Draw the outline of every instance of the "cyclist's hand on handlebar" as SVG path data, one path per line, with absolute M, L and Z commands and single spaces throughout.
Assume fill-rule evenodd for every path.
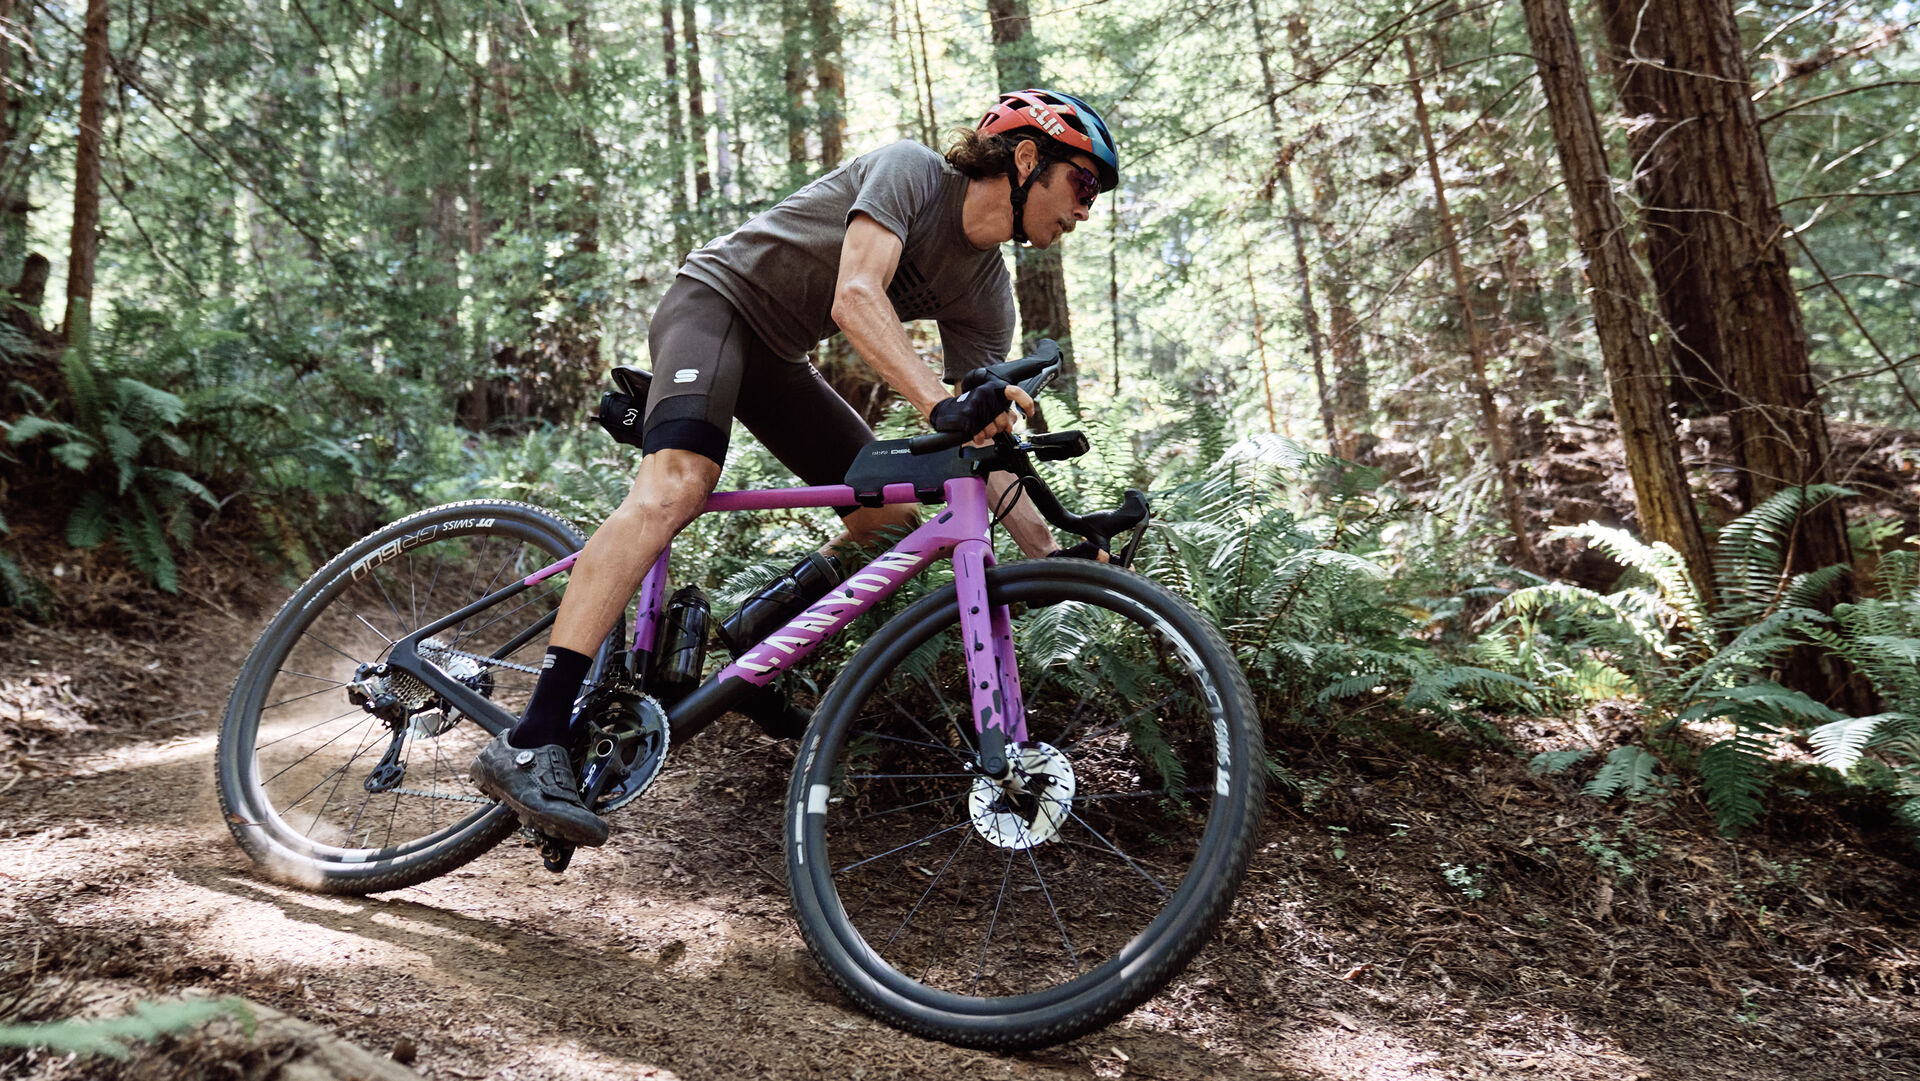
M 937 431 L 972 435 L 976 441 L 989 439 L 1000 433 L 1011 430 L 1014 420 L 1009 404 L 1016 406 L 1027 416 L 1031 416 L 1035 408 L 1032 398 L 1020 387 L 990 376 L 977 386 L 935 404 L 929 414 L 930 425 Z
M 1110 553 L 1091 540 L 1084 540 L 1070 548 L 1056 549 L 1048 554 L 1048 558 L 1058 557 L 1092 559 L 1104 563 L 1111 561 Z

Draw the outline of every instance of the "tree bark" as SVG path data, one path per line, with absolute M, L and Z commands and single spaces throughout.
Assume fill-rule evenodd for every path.
M 690 237 L 684 156 L 686 144 L 680 99 L 680 76 L 673 18 L 675 0 L 661 0 L 662 49 L 667 110 L 666 123 L 667 160 L 671 169 L 667 179 L 671 211 L 674 225 L 674 249 L 673 260 L 676 264 L 690 252 Z
M 1677 341 L 1683 388 L 1700 387 L 1721 392 L 1697 397 L 1729 415 L 1741 502 L 1749 507 L 1788 487 L 1830 482 L 1835 476 L 1825 421 L 1813 384 L 1807 338 L 1783 243 L 1784 229 L 1756 113 L 1739 30 L 1730 0 L 1662 5 L 1603 0 L 1615 78 L 1640 140 L 1636 176 L 1647 216 L 1656 284 Z M 1843 506 L 1830 499 L 1802 514 L 1787 542 L 1783 568 L 1790 575 L 1852 561 Z M 1793 651 L 1784 661 L 1780 681 L 1856 714 L 1875 707 L 1869 687 L 1836 661 L 1811 648 Z M 1851 597 L 1853 583 L 1843 580 L 1821 602 L 1822 608 Z
M 694 0 L 682 0 L 682 20 L 687 49 L 687 75 L 688 109 L 694 169 L 694 202 L 696 206 L 704 205 L 712 192 L 712 180 L 708 163 L 708 135 L 696 7 Z
M 1438 156 L 1411 39 L 1402 38 L 1415 105 L 1416 118 L 1426 152 L 1429 174 L 1435 191 L 1438 222 L 1468 339 L 1469 357 L 1468 387 L 1478 406 L 1483 434 L 1493 457 L 1509 522 L 1516 541 L 1516 564 L 1528 571 L 1536 568 L 1537 562 L 1522 507 L 1502 421 L 1486 377 L 1485 350 L 1472 302 L 1472 295 L 1452 222 Z
M 88 0 L 84 27 L 79 132 L 76 147 L 75 186 L 64 333 L 69 344 L 74 342 L 75 330 L 88 322 L 98 247 L 99 195 L 101 176 L 101 139 L 104 113 L 105 77 L 108 60 L 108 0 Z
M 1057 246 L 1045 250 L 1024 246 L 1015 249 L 1015 296 L 1021 324 L 1022 352 L 1030 352 L 1040 339 L 1051 338 L 1062 347 L 1062 375 L 1059 393 L 1073 406 L 1077 406 L 1077 369 L 1072 348 L 1071 316 L 1061 251 Z M 987 0 L 996 73 L 1003 91 L 1030 88 L 1039 83 L 1039 72 L 1027 0 Z M 1044 431 L 1044 421 L 1035 426 Z
M 18 262 L 26 253 L 30 204 L 26 188 L 28 148 L 24 139 L 16 146 L 22 98 L 15 93 L 14 40 L 26 36 L 14 26 L 14 0 L 0 0 L 0 285 L 14 284 L 24 267 Z M 22 49 L 22 85 L 30 56 Z
M 1566 0 L 1523 0 L 1523 9 L 1572 210 L 1577 240 L 1588 265 L 1589 296 L 1642 529 L 1647 538 L 1668 544 L 1681 556 L 1711 607 L 1713 578 L 1707 544 L 1698 522 L 1661 378 L 1666 365 L 1654 346 L 1649 315 L 1642 303 L 1646 283 L 1630 249 L 1613 188 L 1604 145 Z
M 1300 292 L 1303 319 L 1308 341 L 1323 428 L 1330 452 L 1337 455 L 1342 452 L 1325 363 L 1318 312 L 1315 306 L 1302 231 L 1302 222 L 1291 174 L 1294 149 L 1287 144 L 1277 108 L 1278 91 L 1269 60 L 1270 47 L 1257 0 L 1248 0 L 1265 91 L 1265 102 L 1274 148 L 1273 175 L 1284 195 L 1285 211 Z M 1270 388 L 1268 402 L 1270 430 L 1273 424 Z M 1266 373 L 1265 349 L 1261 344 L 1263 379 Z M 1296 21 L 1293 25 L 1304 33 L 1304 24 Z M 1270 200 L 1272 190 L 1269 185 L 1263 194 Z M 1298 51 L 1299 44 L 1296 40 L 1289 43 Z
M 1694 398 L 1712 402 L 1730 415 L 1743 502 L 1750 507 L 1783 488 L 1827 481 L 1833 477 L 1827 428 L 1812 383 L 1807 335 L 1789 271 L 1775 189 L 1757 123 L 1739 32 L 1729 0 L 1703 0 L 1691 4 L 1642 5 L 1635 0 L 1603 0 L 1616 83 L 1636 129 L 1636 179 L 1645 209 L 1656 286 L 1676 339 L 1682 389 L 1700 388 Z M 1841 507 L 1830 503 L 1807 517 L 1795 538 L 1796 571 L 1851 560 Z
M 831 169 L 839 165 L 844 153 L 846 125 L 845 108 L 845 76 L 842 61 L 842 35 L 834 0 L 808 0 L 812 37 L 812 54 L 816 83 L 816 98 L 821 144 L 820 160 L 823 167 Z
M 782 26 L 783 84 L 784 88 L 783 109 L 787 139 L 788 187 L 797 188 L 805 179 L 809 162 L 806 132 L 806 93 L 808 80 L 807 17 L 802 0 L 784 0 L 781 10 Z

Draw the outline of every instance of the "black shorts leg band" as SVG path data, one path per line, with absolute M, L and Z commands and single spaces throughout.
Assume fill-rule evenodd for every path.
M 703 455 L 718 465 L 724 466 L 729 442 L 729 434 L 704 419 L 684 418 L 657 420 L 649 426 L 643 437 L 643 453 L 649 454 L 666 449 L 688 450 Z

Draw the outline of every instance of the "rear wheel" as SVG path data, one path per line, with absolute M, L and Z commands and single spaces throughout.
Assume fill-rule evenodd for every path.
M 336 557 L 304 583 L 265 630 L 240 670 L 223 721 L 217 755 L 218 789 L 228 825 L 243 849 L 272 877 L 326 892 L 361 893 L 405 887 L 457 868 L 501 842 L 518 824 L 513 813 L 477 791 L 466 778 L 471 761 L 494 735 L 495 720 L 467 716 L 409 677 L 379 671 L 394 642 L 538 571 L 585 544 L 579 531 L 559 517 L 524 503 L 484 500 L 445 505 L 407 517 L 369 535 Z M 547 636 L 536 624 L 557 608 L 565 575 L 557 575 L 420 641 L 418 654 L 516 716 L 523 708 L 538 674 Z
M 867 1009 L 909 1031 L 959 1044 L 1005 1050 L 1054 1044 L 1105 1025 L 1153 994 L 1187 964 L 1226 912 L 1250 854 L 1264 792 L 1264 751 L 1251 693 L 1227 645 L 1188 604 L 1152 582 L 1104 564 L 1064 559 L 1014 564 L 988 572 L 990 600 L 1010 606 L 1029 738 L 1007 752 L 1014 768 L 1003 782 L 978 772 L 955 593 L 951 587 L 913 605 L 874 635 L 823 699 L 801 749 L 788 799 L 787 848 L 794 903 L 803 936 L 835 981 Z

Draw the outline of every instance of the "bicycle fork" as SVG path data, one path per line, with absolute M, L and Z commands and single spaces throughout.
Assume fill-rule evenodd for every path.
M 987 593 L 986 570 L 994 564 L 994 557 L 987 539 L 991 525 L 983 482 L 968 484 L 949 482 L 947 492 L 955 531 L 968 536 L 954 547 L 953 562 L 971 707 L 970 719 L 979 739 L 979 769 L 988 776 L 1003 780 L 1009 772 L 1006 745 L 1023 743 L 1028 736 L 1007 605 L 993 605 Z

